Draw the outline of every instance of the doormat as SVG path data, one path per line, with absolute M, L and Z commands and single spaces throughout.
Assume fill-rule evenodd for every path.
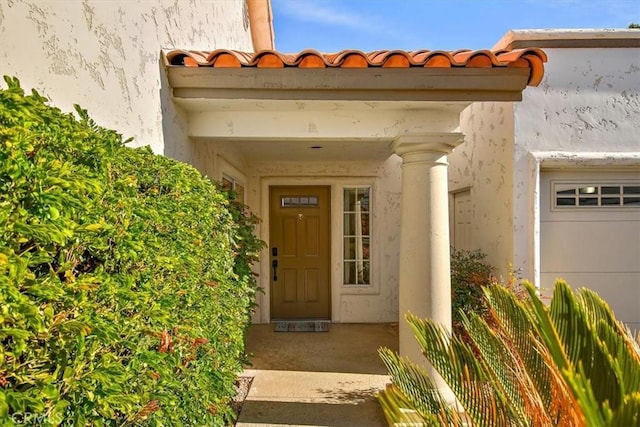
M 275 332 L 329 332 L 329 321 L 276 321 L 275 324 Z

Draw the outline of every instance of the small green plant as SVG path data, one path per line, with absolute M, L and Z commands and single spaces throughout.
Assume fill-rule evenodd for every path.
M 447 402 L 423 368 L 387 349 L 381 349 L 380 354 L 392 377 L 392 384 L 378 396 L 390 425 L 435 426 L 449 425 L 456 426 L 635 426 L 640 425 L 640 347 L 626 327 L 617 320 L 607 304 L 592 291 L 583 288 L 574 293 L 565 282 L 557 281 L 549 307 L 543 304 L 533 286 L 525 283 L 527 298 L 521 299 L 503 285 L 484 288 L 488 303 L 490 322 L 474 312 L 462 317 L 463 326 L 470 340 L 464 340 L 431 321 L 408 314 L 406 319 L 413 330 L 426 358 L 448 384 L 462 408 Z
M 0 420 L 2 425 L 31 424 L 76 426 L 169 425 L 229 425 L 234 415 L 230 405 L 236 377 L 242 368 L 244 337 L 257 287 L 251 266 L 263 244 L 252 233 L 256 220 L 243 207 L 230 202 L 226 194 L 190 166 L 154 154 L 147 148 L 129 149 L 118 133 L 98 126 L 77 106 L 75 117 L 49 105 L 36 91 L 26 95 L 15 78 L 5 78 L 8 88 L 0 91 Z
M 451 280 L 452 302 L 452 321 L 454 330 L 461 331 L 462 319 L 462 313 L 474 312 L 484 316 L 487 310 L 486 299 L 482 287 L 491 286 L 497 281 L 493 275 L 493 267 L 486 263 L 486 254 L 478 250 L 470 251 L 458 249 L 451 247 Z

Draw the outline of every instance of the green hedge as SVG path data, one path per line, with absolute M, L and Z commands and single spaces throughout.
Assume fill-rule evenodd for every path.
M 153 153 L 147 148 L 129 149 L 118 133 L 97 126 L 82 109 L 76 107 L 79 118 L 51 106 L 38 94 L 25 95 L 17 80 L 5 77 L 8 88 L 0 91 L 0 419 L 3 425 L 23 424 L 52 425 L 226 425 L 234 417 L 230 405 L 237 373 L 242 369 L 245 332 L 257 287 L 250 266 L 263 244 L 251 233 L 256 220 L 192 167 Z

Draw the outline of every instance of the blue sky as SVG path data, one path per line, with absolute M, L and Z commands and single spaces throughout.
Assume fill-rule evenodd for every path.
M 333 52 L 344 49 L 360 49 L 366 51 L 385 49 L 441 49 L 446 50 L 491 48 L 509 29 L 568 28 L 626 28 L 630 22 L 640 23 L 640 0 L 272 0 L 276 49 L 285 52 L 297 52 L 306 48 L 313 48 L 325 52 Z

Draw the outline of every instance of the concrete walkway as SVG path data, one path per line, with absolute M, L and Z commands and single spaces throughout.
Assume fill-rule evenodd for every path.
M 398 348 L 397 326 L 386 324 L 331 324 L 328 332 L 307 333 L 301 332 L 274 332 L 274 325 L 255 325 L 251 327 L 247 341 L 247 352 L 254 355 L 251 359 L 253 366 L 242 375 L 253 377 L 253 382 L 243 406 L 236 427 L 276 426 L 369 427 L 386 426 L 386 420 L 375 398 L 375 393 L 384 388 L 389 381 L 386 371 L 377 353 L 378 347 Z

